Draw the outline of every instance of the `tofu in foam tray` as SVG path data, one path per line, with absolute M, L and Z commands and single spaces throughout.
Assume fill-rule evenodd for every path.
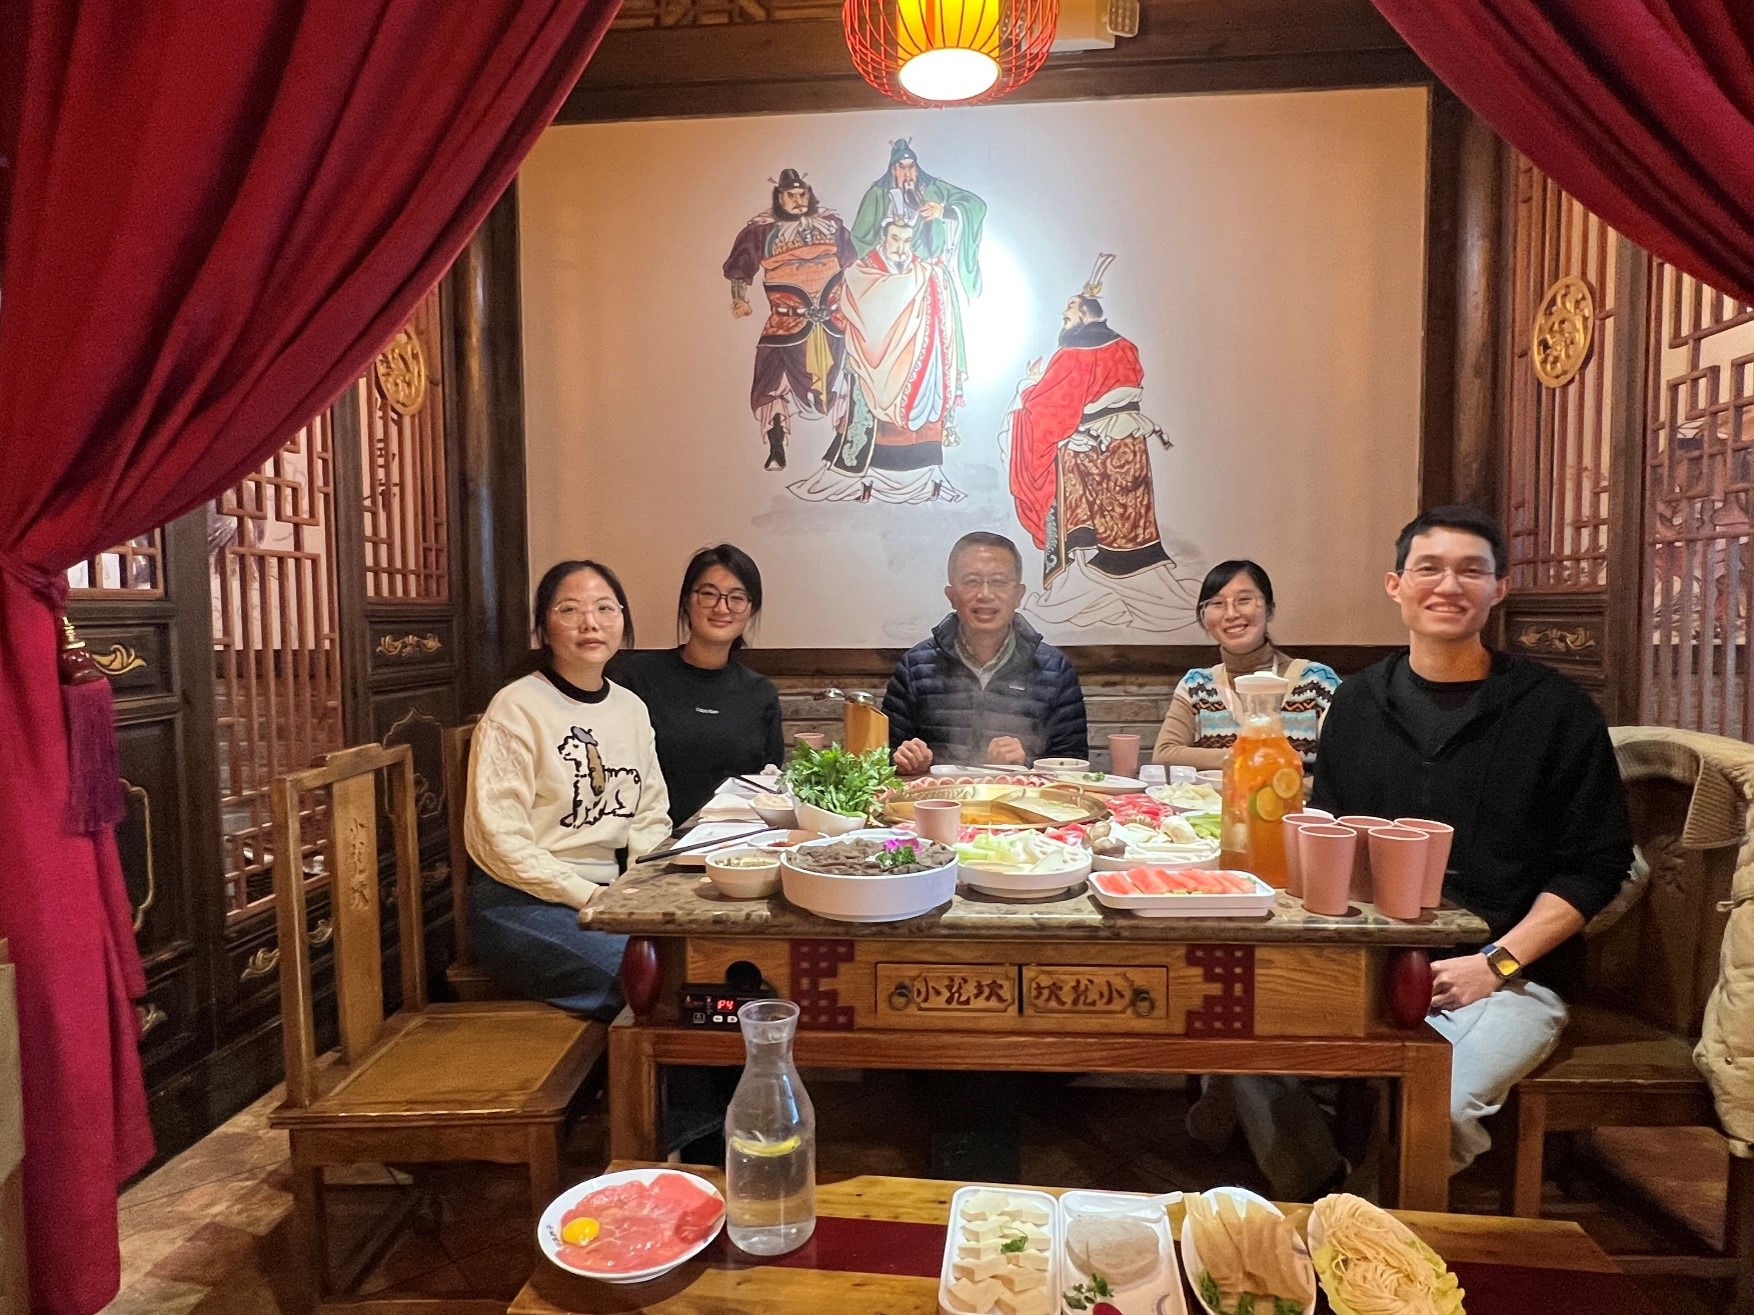
M 944 1315 L 1054 1315 L 1057 1291 L 1057 1217 L 1052 1196 L 1043 1193 L 993 1187 L 963 1187 L 952 1198 L 938 1303 Z

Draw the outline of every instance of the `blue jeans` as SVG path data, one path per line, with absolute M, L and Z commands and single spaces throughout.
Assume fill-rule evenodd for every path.
M 542 1000 L 568 1012 L 611 1022 L 624 1004 L 618 974 L 627 937 L 586 930 L 577 925 L 578 911 L 566 905 L 547 902 L 493 878 L 471 863 L 469 933 L 479 965 L 499 986 L 526 998 Z

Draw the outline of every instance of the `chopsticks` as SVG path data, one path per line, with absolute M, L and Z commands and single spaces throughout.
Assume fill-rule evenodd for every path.
M 778 780 L 765 780 L 745 775 L 737 775 L 731 778 L 745 785 L 754 788 L 756 792 L 765 794 L 777 792 Z
M 681 854 L 708 848 L 715 848 L 770 831 L 773 829 L 763 825 L 748 831 L 726 836 L 717 837 L 682 846 L 675 846 L 646 855 L 634 861 L 633 866 L 640 866 Z

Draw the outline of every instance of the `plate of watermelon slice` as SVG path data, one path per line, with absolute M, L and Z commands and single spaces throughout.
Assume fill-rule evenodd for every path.
M 1271 911 L 1277 891 L 1251 873 L 1220 869 L 1141 866 L 1126 870 L 1094 873 L 1088 881 L 1094 898 L 1104 906 L 1148 917 L 1237 917 L 1264 916 Z

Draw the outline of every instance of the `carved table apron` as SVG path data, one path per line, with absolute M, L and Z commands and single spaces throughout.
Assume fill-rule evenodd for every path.
M 1264 919 L 1150 919 L 1102 908 L 1084 892 L 1043 903 L 1007 903 L 962 890 L 936 912 L 902 922 L 859 924 L 820 920 L 783 900 L 726 900 L 697 872 L 671 870 L 623 876 L 580 915 L 585 927 L 631 936 L 622 971 L 629 1007 L 610 1029 L 611 1155 L 626 1158 L 660 1158 L 657 1069 L 667 1065 L 741 1065 L 740 1034 L 679 1026 L 676 990 L 685 982 L 718 982 L 734 961 L 752 962 L 777 992 L 801 1006 L 796 1062 L 807 1066 L 1072 1072 L 1255 1073 L 1391 1078 L 1398 1084 L 1398 1204 L 1407 1209 L 1443 1210 L 1447 1204 L 1450 1046 L 1422 1020 L 1429 993 L 1428 950 L 1484 941 L 1486 926 L 1464 910 L 1446 906 L 1411 923 L 1388 919 L 1361 902 L 1348 917 L 1319 917 L 1285 894 Z

